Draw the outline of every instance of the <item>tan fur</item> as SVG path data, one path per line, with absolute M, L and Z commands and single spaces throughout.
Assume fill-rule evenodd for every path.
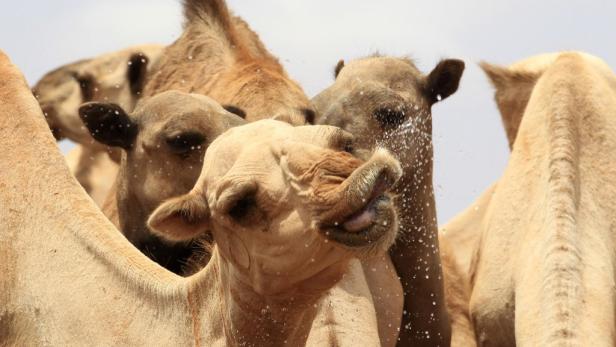
M 529 100 L 533 88 L 538 76 L 534 73 L 526 71 L 514 72 L 510 72 L 506 69 L 486 63 L 481 63 L 480 66 L 489 77 L 495 89 L 495 100 L 499 109 L 509 144 L 511 150 L 515 139 L 524 110 Z
M 203 171 L 193 190 L 188 195 L 170 200 L 159 207 L 150 218 L 149 225 L 162 236 L 175 240 L 192 238 L 205 230 L 211 231 L 221 256 L 236 267 L 235 276 L 240 283 L 250 283 L 256 294 L 272 298 L 271 306 L 275 315 L 278 300 L 291 300 L 301 307 L 310 308 L 314 315 L 318 312 L 311 307 L 315 295 L 320 295 L 337 281 L 347 268 L 338 264 L 350 255 L 361 256 L 376 249 L 385 250 L 392 240 L 391 231 L 397 227 L 391 204 L 380 204 L 375 207 L 377 221 L 365 231 L 365 236 L 353 234 L 333 225 L 333 220 L 342 222 L 353 214 L 354 210 L 322 218 L 322 202 L 314 193 L 318 178 L 332 171 L 343 172 L 349 167 L 343 160 L 338 170 L 330 159 L 339 148 L 331 148 L 331 136 L 336 137 L 340 129 L 325 127 L 293 127 L 284 123 L 264 120 L 231 129 L 216 139 L 206 152 Z M 388 178 L 391 185 L 399 176 L 399 167 L 389 154 L 378 152 L 364 164 L 358 161 L 351 165 L 353 169 L 342 176 L 337 185 L 326 188 L 332 190 L 342 187 L 345 193 L 337 196 L 340 202 L 360 209 L 368 204 L 368 200 L 381 174 Z M 267 321 L 267 317 L 256 320 L 270 329 L 280 329 L 283 333 L 292 327 L 294 339 L 293 345 L 301 344 L 307 337 L 312 325 L 312 317 L 308 325 L 289 316 L 283 327 Z M 253 202 L 243 207 L 241 216 L 234 212 L 234 207 L 247 199 Z M 278 344 L 280 340 L 271 337 L 256 344 Z M 319 175 L 304 174 L 317 166 Z M 238 334 L 236 342 L 251 341 Z M 313 273 L 316 278 L 305 279 L 305 273 Z M 331 268 L 321 268 L 321 264 L 330 264 Z
M 495 93 L 494 97 L 499 109 L 508 140 L 510 148 L 512 148 L 525 110 L 536 82 L 544 70 L 558 57 L 559 53 L 547 53 L 517 62 L 507 67 L 503 67 L 483 62 L 479 64 L 486 74 L 495 89 Z M 597 58 L 581 52 L 587 59 L 596 60 Z
M 349 205 L 345 203 L 341 205 L 341 194 L 345 191 L 345 187 L 341 184 L 362 162 L 350 154 L 344 153 L 327 154 L 321 161 L 314 163 L 309 168 L 301 168 L 306 170 L 299 179 L 299 183 L 309 184 L 312 195 L 320 214 L 329 214 L 340 215 L 345 213 L 344 209 L 348 209 Z
M 238 237 L 253 239 L 245 244 L 252 260 L 282 268 L 258 267 L 255 271 L 268 271 L 268 278 L 247 277 L 243 262 L 223 247 L 228 243 L 219 240 L 207 267 L 191 278 L 180 278 L 154 264 L 128 243 L 103 216 L 70 174 L 42 118 L 42 114 L 21 75 L 4 54 L 0 52 L 0 71 L 4 82 L 0 88 L 0 153 L 12 153 L 0 161 L 0 184 L 12 189 L 0 189 L 0 257 L 3 274 L 0 278 L 0 329 L 4 342 L 28 345 L 178 345 L 219 346 L 240 344 L 271 345 L 301 345 L 305 340 L 322 293 L 342 276 L 342 294 L 363 307 L 369 307 L 368 290 L 350 256 L 363 253 L 361 246 L 352 251 L 333 241 L 328 242 L 304 221 L 293 218 L 293 222 L 284 226 L 291 233 L 237 233 Z M 356 345 L 371 346 L 378 344 L 375 322 L 368 317 L 360 317 L 365 324 L 352 338 Z M 222 145 L 210 154 L 218 163 L 234 161 L 238 164 L 252 157 L 232 155 L 242 148 Z M 305 141 L 304 134 L 312 133 L 312 129 L 287 130 L 288 125 L 276 125 L 289 140 Z M 281 134 L 277 131 L 271 134 L 256 123 L 257 133 L 277 142 L 273 147 L 285 147 L 284 143 L 275 141 Z M 354 317 L 355 310 L 333 301 L 337 316 Z M 244 142 L 243 132 L 228 136 L 226 140 L 252 147 L 255 142 Z M 315 242 L 310 244 L 287 242 L 285 236 L 308 237 Z M 283 247 L 254 247 L 264 238 L 279 242 Z M 276 161 L 260 161 L 254 170 L 268 172 Z M 262 192 L 278 186 L 281 181 L 260 180 Z M 258 248 L 277 257 L 261 260 L 252 250 Z M 213 235 L 225 238 L 232 237 L 217 225 Z M 372 166 L 362 166 L 358 170 L 373 170 Z M 389 164 L 395 173 L 395 162 L 392 158 Z M 326 142 L 318 142 L 327 152 Z M 217 222 L 224 223 L 221 217 L 214 217 Z M 362 184 L 355 186 L 361 190 L 367 187 Z M 385 233 L 393 233 L 395 229 L 390 227 Z M 281 170 L 273 170 L 272 174 L 279 175 Z M 315 345 L 323 345 L 325 341 L 317 341 Z M 263 296 L 265 291 L 276 295 Z M 269 151 L 255 149 L 259 154 Z
M 375 56 L 352 61 L 346 64 L 341 60 L 336 67 L 336 80 L 334 84 L 313 98 L 313 103 L 320 117 L 317 123 L 336 125 L 354 134 L 356 139 L 355 144 L 358 149 L 370 151 L 380 147 L 386 147 L 398 156 L 404 173 L 396 188 L 398 195 L 396 202 L 401 217 L 399 238 L 389 254 L 392 258 L 380 256 L 378 262 L 364 264 L 364 271 L 368 275 L 376 268 L 387 269 L 393 261 L 397 272 L 382 272 L 390 275 L 388 280 L 382 274 L 376 283 L 369 282 L 376 306 L 382 345 L 387 346 L 399 345 L 408 346 L 443 344 L 447 346 L 449 339 L 449 325 L 445 309 L 437 238 L 436 215 L 432 182 L 432 124 L 430 106 L 436 100 L 430 99 L 429 76 L 424 76 L 409 59 Z M 458 61 L 451 75 L 459 77 L 462 73 L 463 63 Z M 385 284 L 390 290 L 386 293 L 381 289 Z M 434 71 L 438 71 L 445 65 L 439 64 Z M 455 85 L 453 92 L 457 87 L 457 80 L 451 80 Z
M 149 68 L 155 63 L 164 47 L 156 45 L 140 45 L 62 66 L 48 73 L 33 87 L 33 91 L 43 110 L 49 127 L 58 139 L 66 138 L 76 143 L 77 147 L 67 157 L 72 172 L 98 205 L 101 207 L 118 170 L 117 164 L 109 160 L 108 153 L 115 162 L 119 162 L 119 152 L 97 143 L 91 136 L 79 118 L 78 109 L 81 104 L 87 101 L 105 101 L 117 103 L 129 111 L 133 109 L 140 95 L 132 93 L 127 78 L 127 70 L 130 57 L 141 52 L 148 60 Z M 92 82 L 92 96 L 85 100 L 79 82 L 79 78 L 87 78 Z
M 524 65 L 544 66 L 535 72 L 539 75 L 525 108 L 508 166 L 495 188 L 488 204 L 472 217 L 472 209 L 457 217 L 463 227 L 448 228 L 441 238 L 455 250 L 460 233 L 479 241 L 456 250 L 456 258 L 471 259 L 470 269 L 461 268 L 463 278 L 468 278 L 471 291 L 468 310 L 480 346 L 511 346 L 612 345 L 614 340 L 614 302 L 610 293 L 614 281 L 613 260 L 614 255 L 610 225 L 614 223 L 613 185 L 612 154 L 616 147 L 611 135 L 616 129 L 611 111 L 616 109 L 616 76 L 602 60 L 583 53 L 568 52 L 527 60 Z
M 107 151 L 79 145 L 66 154 L 67 164 L 71 172 L 84 189 L 92 198 L 97 205 L 103 207 L 106 198 L 112 188 L 114 180 L 117 174 L 119 167 L 109 156 Z
M 142 45 L 131 47 L 123 50 L 109 53 L 60 67 L 48 73 L 33 87 L 33 91 L 42 108 L 46 113 L 45 119 L 60 138 L 67 138 L 76 143 L 89 147 L 101 147 L 92 138 L 79 118 L 78 109 L 81 104 L 88 101 L 104 101 L 113 102 L 130 111 L 134 108 L 139 96 L 131 93 L 127 77 L 128 62 L 131 56 L 138 53 L 143 53 L 149 61 L 148 66 L 155 65 L 164 47 L 157 45 Z M 87 77 L 92 81 L 93 93 L 89 99 L 84 99 L 78 80 Z
M 152 236 L 146 225 L 146 221 L 151 212 L 163 201 L 172 197 L 184 194 L 190 190 L 200 173 L 203 163 L 203 156 L 210 143 L 227 129 L 245 123 L 241 118 L 228 112 L 211 99 L 203 95 L 169 91 L 142 100 L 131 114 L 126 115 L 138 132 L 129 149 L 123 151 L 122 159 L 115 184 L 105 204 L 104 212 L 112 220 L 116 219 L 122 233 L 138 248 L 149 256 L 174 272 L 182 272 L 184 259 L 194 246 L 185 244 L 186 250 L 176 247 L 170 248 Z M 173 140 L 187 134 L 198 134 L 203 140 L 189 148 L 185 152 L 177 153 L 173 146 Z M 95 114 L 89 114 L 93 110 L 110 107 L 108 104 L 85 104 L 82 108 L 84 120 L 94 122 L 88 126 L 97 129 Z
M 267 118 L 275 118 L 295 124 L 305 124 L 305 119 L 301 110 L 309 107 L 309 102 L 299 85 L 289 78 L 277 60 L 265 50 L 257 35 L 241 19 L 231 16 L 224 1 L 202 0 L 189 0 L 185 6 L 186 20 L 184 33 L 176 42 L 166 48 L 160 63 L 160 68 L 146 86 L 145 95 L 153 95 L 166 90 L 176 90 L 207 95 L 223 105 L 231 105 L 239 107 L 246 112 L 246 119 L 250 121 Z
M 477 257 L 476 251 L 479 244 L 481 235 L 479 231 L 483 217 L 493 195 L 496 185 L 489 188 L 470 206 L 440 229 L 439 238 L 441 249 L 440 253 L 443 270 L 446 303 L 452 327 L 452 336 L 451 345 L 456 347 L 477 346 L 477 341 L 471 320 L 468 306 L 470 299 L 471 289 Z
M 298 85 L 287 77 L 281 65 L 265 48 L 257 36 L 241 18 L 231 16 L 224 1 L 196 0 L 185 2 L 185 14 L 186 20 L 184 33 L 176 42 L 165 49 L 156 67 L 156 73 L 148 80 L 144 93 L 146 98 L 171 90 L 202 94 L 219 101 L 223 106 L 230 105 L 245 111 L 247 121 L 275 117 L 296 124 L 304 124 L 302 109 L 308 107 L 308 101 Z M 219 122 L 213 119 L 206 123 L 177 116 L 184 105 L 176 102 L 173 108 L 151 108 L 131 115 L 140 128 L 140 135 L 134 148 L 127 151 L 119 173 L 117 189 L 110 194 L 115 194 L 117 201 L 115 205 L 120 211 L 113 211 L 114 204 L 108 202 L 106 212 L 108 216 L 117 215 L 121 229 L 139 248 L 151 247 L 150 241 L 155 242 L 160 254 L 164 252 L 164 246 L 152 237 L 145 224 L 147 218 L 156 206 L 168 198 L 186 193 L 195 183 L 201 168 L 201 162 L 194 160 L 204 153 L 209 143 L 224 130 L 239 123 Z M 153 146 L 167 147 L 163 140 L 176 128 L 188 131 L 206 133 L 207 142 L 188 160 L 179 160 L 178 156 L 166 150 L 156 151 Z M 196 269 L 181 266 L 182 270 L 173 270 L 192 274 Z M 178 166 L 185 168 L 176 174 Z M 193 259 L 188 261 L 193 265 L 198 263 Z M 168 111 L 175 115 L 163 115 Z M 157 121 L 152 114 L 159 115 Z M 163 118 L 167 125 L 162 126 Z

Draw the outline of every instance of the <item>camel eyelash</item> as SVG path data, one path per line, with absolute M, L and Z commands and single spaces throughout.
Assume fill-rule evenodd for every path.
M 184 155 L 189 154 L 190 152 L 201 148 L 201 145 L 205 142 L 206 138 L 202 134 L 194 132 L 189 132 L 176 135 L 166 139 L 167 144 L 173 153 Z

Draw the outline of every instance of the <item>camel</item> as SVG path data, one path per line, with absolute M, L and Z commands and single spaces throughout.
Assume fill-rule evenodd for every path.
M 156 62 L 163 49 L 161 45 L 139 45 L 62 66 L 44 75 L 33 88 L 33 92 L 45 114 L 45 118 L 54 135 L 58 139 L 67 138 L 76 143 L 91 146 L 97 146 L 83 125 L 77 113 L 78 108 L 82 103 L 92 101 L 103 101 L 114 102 L 129 110 L 133 109 L 143 90 L 148 72 Z
M 375 151 L 365 163 L 346 151 L 346 135 L 335 127 L 295 127 L 278 121 L 263 120 L 231 129 L 214 141 L 206 153 L 203 170 L 194 188 L 187 194 L 167 201 L 154 211 L 148 222 L 151 228 L 161 236 L 173 241 L 191 240 L 207 230 L 212 232 L 218 253 L 214 255 L 226 260 L 228 264 L 220 270 L 228 282 L 224 285 L 241 292 L 247 284 L 253 287 L 248 294 L 238 295 L 242 301 L 261 301 L 261 307 L 270 306 L 268 318 L 251 317 L 251 312 L 240 309 L 236 314 L 250 327 L 265 325 L 262 330 L 276 333 L 281 324 L 268 328 L 267 320 L 281 321 L 283 331 L 293 331 L 306 338 L 312 324 L 302 325 L 301 321 L 317 314 L 314 295 L 332 287 L 345 272 L 344 259 L 369 256 L 387 249 L 395 237 L 396 219 L 393 205 L 384 191 L 396 181 L 400 174 L 399 164 L 384 150 Z M 296 321 L 283 312 L 290 305 L 306 306 L 313 314 L 298 316 Z M 283 341 L 264 336 L 256 345 L 279 345 Z M 241 345 L 252 341 L 238 333 L 234 344 Z M 316 259 L 329 266 L 315 265 Z M 302 341 L 288 342 L 292 345 L 300 345 Z
M 156 45 L 140 45 L 65 65 L 46 74 L 33 88 L 33 92 L 41 105 L 50 128 L 57 140 L 66 138 L 78 144 L 67 156 L 71 170 L 81 184 L 99 206 L 103 204 L 118 169 L 117 165 L 114 161 L 119 161 L 118 153 L 94 141 L 80 120 L 77 109 L 83 102 L 94 101 L 106 101 L 116 103 L 131 111 L 141 94 L 147 74 L 155 63 L 163 47 Z
M 265 120 L 238 127 L 218 138 L 211 146 L 205 158 L 206 168 L 190 193 L 163 204 L 150 218 L 151 225 L 163 235 L 177 240 L 208 229 L 217 241 L 206 269 L 189 278 L 183 278 L 166 271 L 139 252 L 117 231 L 80 187 L 63 162 L 38 105 L 16 67 L 0 51 L 0 153 L 4 154 L 0 161 L 0 268 L 0 342 L 7 345 L 191 345 L 204 346 L 243 345 L 303 345 L 320 294 L 344 276 L 345 270 L 360 266 L 353 258 L 385 251 L 396 236 L 396 213 L 387 191 L 402 174 L 398 162 L 385 150 L 378 150 L 365 162 L 343 151 L 346 134 L 332 126 L 295 127 L 273 120 Z M 354 345 L 370 346 L 379 344 L 374 320 L 372 326 L 357 324 Z M 363 322 L 366 317 L 356 316 L 355 308 L 345 306 L 347 319 Z M 364 281 L 364 293 L 347 291 L 361 305 L 368 289 Z M 329 341 L 319 341 L 313 345 L 324 345 Z
M 398 340 L 398 345 L 427 346 L 448 345 L 450 337 L 449 323 L 445 309 L 437 231 L 436 214 L 432 180 L 432 164 L 433 160 L 431 106 L 456 92 L 465 64 L 459 60 L 448 59 L 442 61 L 425 77 L 409 59 L 375 56 L 356 60 L 346 64 L 342 61 L 336 67 L 334 84 L 313 98 L 313 103 L 319 117 L 317 123 L 338 126 L 355 135 L 357 148 L 371 150 L 378 147 L 386 147 L 398 156 L 404 173 L 395 190 L 398 195 L 396 203 L 400 216 L 400 236 L 389 253 L 391 259 L 380 259 L 386 264 L 393 264 L 403 286 L 397 290 L 398 298 L 393 294 L 379 292 L 379 288 L 371 287 L 375 300 L 383 345 L 390 345 Z M 382 272 L 369 271 L 371 264 L 364 264 L 369 283 L 379 283 L 371 281 L 371 277 Z
M 184 3 L 186 20 L 184 32 L 176 42 L 165 48 L 159 59 L 156 71 L 147 80 L 143 95 L 144 100 L 169 90 L 207 95 L 222 104 L 228 110 L 249 121 L 265 118 L 274 118 L 287 121 L 292 124 L 304 124 L 311 113 L 309 101 L 299 86 L 288 78 L 281 65 L 264 47 L 257 36 L 243 20 L 230 14 L 223 0 L 191 0 Z M 226 129 L 220 126 L 209 128 L 210 123 L 192 121 L 180 112 L 174 112 L 170 107 L 156 111 L 160 117 L 169 117 L 163 112 L 172 112 L 178 119 L 173 121 L 178 127 L 205 135 L 208 141 L 202 144 L 201 150 L 190 160 L 180 160 L 177 153 L 166 151 L 146 151 L 135 155 L 142 145 L 123 147 L 120 143 L 124 140 L 114 138 L 118 133 L 112 132 L 107 139 L 102 137 L 109 129 L 101 127 L 95 122 L 87 127 L 100 133 L 97 140 L 104 145 L 122 149 L 121 153 L 125 153 L 116 182 L 117 188 L 112 189 L 104 205 L 104 211 L 137 247 L 174 272 L 186 275 L 192 273 L 201 263 L 192 261 L 191 253 L 202 253 L 199 246 L 193 243 L 171 247 L 152 235 L 146 224 L 146 219 L 156 206 L 166 199 L 188 192 L 197 180 L 201 165 L 194 160 L 204 153 L 209 143 Z M 142 120 L 140 114 L 150 116 L 149 112 L 136 112 L 130 117 L 148 137 L 165 136 L 169 134 L 157 134 L 161 128 L 150 128 L 154 118 Z M 179 175 L 175 174 L 177 167 L 190 166 Z M 240 123 L 222 121 L 227 128 Z M 122 118 L 114 118 L 109 125 L 115 122 L 123 122 Z M 156 180 L 144 180 L 140 178 L 156 176 Z M 146 172 L 153 168 L 157 169 L 157 173 Z M 175 103 L 177 110 L 183 106 Z M 141 165 L 147 162 L 151 165 Z
M 496 187 L 496 183 L 490 186 L 473 204 L 441 228 L 439 235 L 441 239 L 441 254 L 446 292 L 446 302 L 449 315 L 452 325 L 452 346 L 476 346 L 476 338 L 469 315 L 468 306 L 470 295 L 471 274 L 473 257 L 473 251 L 479 243 L 480 237 L 477 226 L 479 225 Z M 486 74 L 495 89 L 495 100 L 500 112 L 510 149 L 513 148 L 521 120 L 535 84 L 542 71 L 554 60 L 558 53 L 553 53 L 534 57 L 518 62 L 507 67 L 503 67 L 483 62 L 479 64 Z
M 470 300 L 472 270 L 473 266 L 473 253 L 480 241 L 481 234 L 478 229 L 497 184 L 495 182 L 483 192 L 477 200 L 445 225 L 440 228 L 439 237 L 441 248 L 441 260 L 443 268 L 446 305 L 452 328 L 451 346 L 476 346 L 477 340 L 470 317 L 468 305 Z M 537 80 L 541 73 L 540 66 L 547 66 L 547 55 L 527 59 L 516 63 L 506 68 L 485 62 L 478 63 L 488 77 L 495 90 L 494 98 L 500 113 L 510 150 L 513 148 L 521 120 L 532 91 Z
M 227 111 L 207 96 L 176 91 L 168 91 L 141 100 L 130 114 L 118 105 L 112 103 L 92 102 L 82 105 L 79 110 L 80 117 L 95 140 L 103 145 L 121 149 L 123 154 L 113 193 L 106 203 L 104 210 L 131 243 L 151 258 L 175 273 L 190 273 L 194 270 L 185 266 L 194 252 L 195 244 L 170 245 L 153 236 L 146 224 L 147 218 L 157 206 L 165 200 L 185 193 L 192 188 L 202 169 L 204 153 L 213 140 L 228 129 L 246 123 L 244 119 Z M 112 216 L 117 211 L 117 219 Z
M 473 345 L 472 337 L 476 337 L 476 344 L 483 346 L 588 345 L 612 345 L 614 333 L 614 303 L 611 296 L 614 280 L 612 261 L 613 245 L 610 225 L 614 223 L 613 185 L 614 175 L 610 164 L 616 144 L 610 134 L 615 126 L 611 112 L 616 106 L 616 77 L 609 67 L 599 58 L 580 52 L 564 52 L 531 58 L 512 68 L 497 70 L 503 74 L 523 75 L 530 70 L 527 78 L 533 87 L 522 112 L 510 159 L 503 175 L 480 199 L 476 205 L 462 213 L 444 227 L 440 237 L 443 248 L 450 250 L 443 259 L 446 277 L 465 281 L 456 293 L 457 302 L 448 304 L 450 309 L 457 308 L 462 326 L 453 325 L 454 337 L 458 329 L 460 338 L 458 345 Z M 497 94 L 515 86 L 506 84 L 510 76 L 498 77 L 503 84 L 497 87 Z
M 185 0 L 184 5 L 185 24 L 183 35 L 171 45 L 165 48 L 160 60 L 160 67 L 146 84 L 143 96 L 151 96 L 167 90 L 175 90 L 206 95 L 212 98 L 224 106 L 234 108 L 249 121 L 271 118 L 285 121 L 295 125 L 301 125 L 314 118 L 314 113 L 310 108 L 310 103 L 300 86 L 289 78 L 277 59 L 267 51 L 257 36 L 241 18 L 232 16 L 224 0 Z

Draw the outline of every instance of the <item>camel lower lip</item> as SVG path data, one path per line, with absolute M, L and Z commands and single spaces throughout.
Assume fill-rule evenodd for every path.
M 359 211 L 355 213 L 346 220 L 341 226 L 348 232 L 354 233 L 359 232 L 367 228 L 373 224 L 377 216 L 374 205 L 383 196 L 378 196 L 373 198 L 372 198 L 370 202 L 363 208 Z
M 392 216 L 393 213 L 390 198 L 385 195 L 380 195 L 372 200 L 366 207 L 359 212 L 358 218 L 344 223 L 340 226 L 329 227 L 323 230 L 326 237 L 338 243 L 351 247 L 360 247 L 368 245 L 378 241 L 391 229 L 393 221 Z M 368 219 L 362 214 L 367 213 L 371 216 L 368 224 Z M 347 230 L 350 226 L 352 230 Z
M 377 216 L 375 208 L 376 203 L 384 198 L 384 193 L 389 185 L 385 176 L 381 175 L 374 184 L 368 202 L 362 208 L 351 215 L 342 223 L 344 229 L 349 232 L 359 232 L 362 230 L 367 228 L 373 224 Z

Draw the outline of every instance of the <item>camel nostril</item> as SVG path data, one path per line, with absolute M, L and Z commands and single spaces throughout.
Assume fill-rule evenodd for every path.
M 372 192 L 369 197 L 369 199 L 372 199 L 385 193 L 387 189 L 391 187 L 392 183 L 390 177 L 384 172 L 382 172 L 375 181 L 374 186 L 373 184 Z

